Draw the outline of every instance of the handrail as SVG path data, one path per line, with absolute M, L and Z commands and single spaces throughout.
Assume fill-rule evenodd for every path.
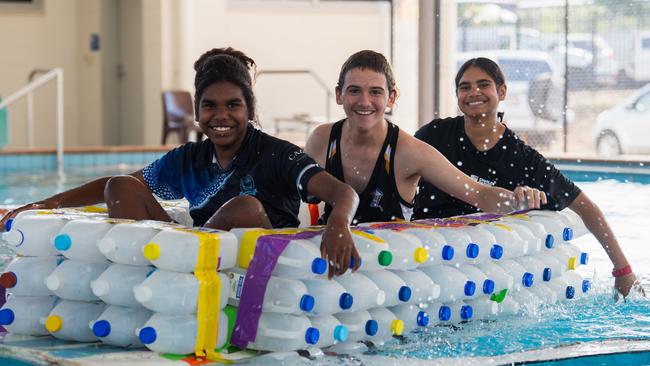
M 28 138 L 28 148 L 33 150 L 34 146 L 34 109 L 33 92 L 29 92 L 26 97 L 27 110 L 26 111 Z M 35 69 L 30 72 L 28 79 L 28 83 L 32 82 L 38 74 L 44 74 L 50 71 L 50 69 Z
M 310 70 L 302 70 L 298 69 L 294 70 L 291 69 L 287 70 L 262 70 L 256 73 L 256 76 L 260 76 L 266 74 L 308 74 L 322 87 L 326 94 L 326 121 L 330 122 L 330 102 L 332 95 L 330 89 L 327 85 L 317 74 Z
M 61 177 L 64 172 L 64 159 L 63 155 L 64 139 L 64 124 L 63 119 L 64 115 L 63 92 L 63 70 L 60 68 L 53 68 L 43 75 L 30 82 L 17 91 L 10 95 L 0 103 L 0 110 L 4 109 L 25 96 L 29 97 L 33 91 L 41 87 L 51 80 L 56 78 L 57 96 L 57 142 L 56 146 L 57 156 L 57 172 Z M 34 72 L 33 71 L 29 78 L 31 78 Z M 31 130 L 27 133 L 32 134 Z M 34 70 L 39 72 L 42 70 Z

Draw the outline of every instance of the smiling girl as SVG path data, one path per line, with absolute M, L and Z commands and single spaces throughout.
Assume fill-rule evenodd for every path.
M 250 68 L 254 67 L 254 61 L 241 52 L 230 48 L 209 50 L 195 62 L 195 103 L 196 119 L 202 131 L 208 138 L 203 141 L 187 143 L 171 151 L 142 169 L 129 175 L 100 178 L 74 189 L 56 195 L 39 202 L 26 205 L 11 212 L 0 221 L 3 228 L 6 220 L 27 209 L 71 207 L 106 202 L 110 217 L 141 220 L 150 219 L 168 222 L 172 221 L 153 195 L 165 200 L 185 198 L 190 202 L 190 213 L 195 225 L 227 230 L 238 227 L 260 227 L 267 228 L 296 227 L 299 223 L 297 217 L 300 200 L 312 195 L 333 206 L 332 216 L 323 235 L 321 253 L 330 263 L 330 275 L 344 273 L 349 267 L 351 257 L 358 268 L 359 258 L 353 243 L 349 226 L 358 203 L 358 197 L 352 188 L 328 174 L 297 146 L 266 134 L 254 127 L 255 105 Z
M 551 164 L 545 157 L 519 139 L 501 120 L 502 115 L 497 112 L 499 103 L 506 98 L 507 88 L 504 75 L 496 63 L 486 58 L 475 58 L 463 63 L 455 78 L 458 107 L 464 115 L 456 117 L 434 120 L 416 132 L 415 137 L 434 147 L 451 161 L 463 161 L 459 169 L 478 180 L 492 186 L 510 189 L 524 185 L 544 191 L 549 200 L 540 208 L 551 210 L 561 210 L 567 207 L 576 212 L 605 249 L 614 266 L 615 287 L 626 297 L 635 282 L 636 278 L 615 236 L 598 206 L 570 180 Z M 417 219 L 454 216 L 476 212 L 476 208 L 421 180 L 414 216 Z

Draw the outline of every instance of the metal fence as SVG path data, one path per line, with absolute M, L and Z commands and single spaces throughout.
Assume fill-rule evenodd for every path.
M 650 88 L 646 87 L 650 80 L 650 16 L 650 0 L 500 1 L 484 1 L 458 0 L 457 61 L 479 54 L 492 58 L 503 68 L 508 86 L 508 97 L 502 105 L 508 125 L 540 150 L 592 154 L 609 157 L 621 154 L 650 154 L 650 139 L 644 137 L 650 124 Z

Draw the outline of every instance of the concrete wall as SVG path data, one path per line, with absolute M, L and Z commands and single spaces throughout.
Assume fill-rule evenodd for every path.
M 0 34 L 3 50 L 0 59 L 0 95 L 7 96 L 25 85 L 29 74 L 34 69 L 60 67 L 64 69 L 64 84 L 66 129 L 65 136 L 66 144 L 77 146 L 80 142 L 79 136 L 80 116 L 78 105 L 79 87 L 79 74 L 77 70 L 80 63 L 77 51 L 79 41 L 77 16 L 80 5 L 77 0 L 49 0 L 44 2 L 44 11 L 35 13 L 20 13 L 12 12 L 0 13 Z M 35 130 L 34 139 L 36 147 L 55 146 L 55 113 L 56 107 L 54 83 L 50 83 L 35 93 Z M 24 99 L 9 108 L 9 147 L 27 147 L 26 114 L 26 104 Z M 90 67 L 84 65 L 84 71 L 89 72 Z
M 258 62 L 258 70 L 281 69 L 309 69 L 319 76 L 333 95 L 340 66 L 349 55 L 361 49 L 372 49 L 390 55 L 390 9 L 387 2 L 302 2 L 202 0 L 47 0 L 43 12 L 35 14 L 0 13 L 0 35 L 18 35 L 4 38 L 5 52 L 0 60 L 0 95 L 7 95 L 25 84 L 28 73 L 34 68 L 62 66 L 65 73 L 65 108 L 66 146 L 113 144 L 159 144 L 162 117 L 160 91 L 167 89 L 184 89 L 193 91 L 193 62 L 205 51 L 214 47 L 232 46 L 244 51 Z M 287 117 L 301 113 L 326 116 L 326 92 L 312 79 L 306 76 L 280 76 L 262 75 L 257 79 L 258 114 L 265 128 L 271 132 L 272 118 L 278 116 Z M 417 125 L 417 98 L 416 49 L 417 25 L 412 0 L 397 0 L 396 5 L 394 58 L 393 63 L 401 97 L 392 119 L 406 130 L 413 131 Z M 54 146 L 54 86 L 47 86 L 36 94 L 36 147 Z M 24 102 L 20 102 L 10 109 L 10 148 L 27 147 Z M 331 120 L 343 117 L 343 112 L 332 96 L 329 100 Z M 101 50 L 89 50 L 90 34 L 100 34 Z
M 174 76 L 171 85 L 193 91 L 193 62 L 204 52 L 212 48 L 230 46 L 242 50 L 254 59 L 258 66 L 257 71 L 298 69 L 312 71 L 325 83 L 326 89 L 308 75 L 260 75 L 256 82 L 256 95 L 258 99 L 258 116 L 265 130 L 273 133 L 273 117 L 288 117 L 304 113 L 322 117 L 328 115 L 327 102 L 331 119 L 340 118 L 343 114 L 341 108 L 335 104 L 333 94 L 340 66 L 349 55 L 360 49 L 374 49 L 388 56 L 390 48 L 390 10 L 387 3 L 333 3 L 249 1 L 230 2 L 226 1 L 197 0 L 190 2 L 183 2 L 174 9 L 178 15 L 174 22 L 181 22 L 176 42 L 183 45 L 184 56 L 174 56 L 175 60 L 170 66 Z M 327 91 L 332 95 L 328 102 Z

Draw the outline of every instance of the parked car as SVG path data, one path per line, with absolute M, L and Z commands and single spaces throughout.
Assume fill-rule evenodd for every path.
M 650 140 L 647 136 L 647 132 L 650 127 L 650 84 L 647 85 L 636 91 L 617 105 L 599 114 L 592 131 L 593 140 L 598 154 L 605 157 L 612 157 L 621 154 L 646 154 L 650 153 Z
M 468 59 L 476 57 L 487 57 L 496 62 L 501 68 L 505 75 L 508 88 L 506 99 L 500 104 L 500 108 L 505 112 L 504 122 L 512 129 L 516 131 L 534 145 L 547 145 L 555 139 L 561 131 L 561 123 L 563 116 L 563 105 L 562 80 L 559 76 L 552 61 L 546 52 L 525 50 L 488 50 L 476 52 L 457 54 L 457 64 L 458 68 Z

